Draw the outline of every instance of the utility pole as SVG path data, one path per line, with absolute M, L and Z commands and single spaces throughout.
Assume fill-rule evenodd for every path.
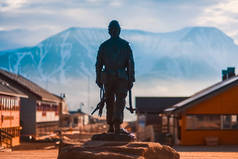
M 90 106 L 90 75 L 88 75 L 88 109 Z
M 84 103 L 82 101 L 80 104 L 80 111 L 83 112 L 82 109 L 82 108 L 84 105 Z

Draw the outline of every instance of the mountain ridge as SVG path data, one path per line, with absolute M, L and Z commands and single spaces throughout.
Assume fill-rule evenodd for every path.
M 195 27 L 189 27 L 176 31 L 164 33 L 155 33 L 138 30 L 122 30 L 121 36 L 130 42 L 134 55 L 139 67 L 140 67 L 146 62 L 149 68 L 142 71 L 136 72 L 141 76 L 146 73 L 151 71 L 155 71 L 154 74 L 161 73 L 171 75 L 166 69 L 171 69 L 181 73 L 173 75 L 177 76 L 182 76 L 183 72 L 187 68 L 182 67 L 184 63 L 190 65 L 188 61 L 196 61 L 196 57 L 206 61 L 202 56 L 212 56 L 215 52 L 220 56 L 227 56 L 229 53 L 229 49 L 234 54 L 238 47 L 231 38 L 215 27 Z M 61 74 L 60 77 L 64 77 L 66 72 L 67 76 L 79 76 L 83 74 L 88 76 L 92 76 L 94 67 L 96 53 L 100 43 L 109 38 L 109 36 L 106 29 L 98 28 L 89 28 L 71 27 L 45 39 L 34 46 L 4 51 L 0 51 L 0 56 L 5 58 L 6 61 L 1 63 L 0 67 L 4 68 L 12 72 L 22 72 L 39 72 L 43 78 L 46 74 L 49 77 L 55 74 Z M 174 68 L 168 65 L 177 65 L 176 61 L 181 62 L 177 66 L 181 69 Z M 81 67 L 81 71 L 73 70 L 73 68 L 78 68 Z M 198 49 L 202 49 L 205 53 L 200 53 Z M 200 62 L 193 62 L 200 66 Z M 211 58 L 216 62 L 220 60 Z M 164 64 L 155 64 L 159 62 Z M 44 65 L 45 68 L 40 68 Z M 16 66 L 17 63 L 20 67 Z M 209 69 L 211 66 L 207 66 Z M 213 69 L 209 73 L 210 75 Z M 192 77 L 192 73 L 189 77 Z
M 177 31 L 162 33 L 156 33 L 137 30 L 122 30 L 121 37 L 129 41 L 134 56 L 136 73 L 135 94 L 140 96 L 147 95 L 188 95 L 183 92 L 190 92 L 198 89 L 201 83 L 208 83 L 221 78 L 221 70 L 229 66 L 237 67 L 238 51 L 238 47 L 230 37 L 217 28 L 211 27 L 187 27 Z M 58 94 L 63 92 L 67 94 L 69 103 L 71 105 L 70 109 L 77 109 L 76 106 L 81 102 L 87 103 L 88 95 L 93 106 L 97 104 L 97 97 L 95 80 L 95 64 L 98 48 L 102 42 L 109 38 L 107 30 L 100 28 L 84 28 L 72 27 L 51 36 L 31 47 L 26 47 L 15 49 L 0 51 L 0 68 L 15 73 L 20 74 L 33 81 L 54 93 Z M 91 112 L 88 107 L 86 112 Z M 91 102 L 88 102 L 89 107 Z

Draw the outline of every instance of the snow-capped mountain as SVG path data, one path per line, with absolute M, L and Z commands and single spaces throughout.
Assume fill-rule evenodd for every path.
M 139 78 L 146 77 L 155 78 L 164 78 L 168 77 L 179 78 L 196 78 L 206 76 L 211 77 L 219 74 L 221 69 L 229 65 L 236 65 L 236 61 L 238 54 L 238 47 L 234 44 L 232 39 L 216 28 L 204 27 L 190 27 L 175 32 L 163 33 L 153 33 L 135 30 L 123 30 L 121 36 L 129 41 L 133 51 L 136 64 L 136 73 Z M 33 47 L 29 47 L 5 51 L 0 52 L 0 67 L 16 73 L 20 73 L 34 79 L 34 76 L 40 77 L 42 81 L 51 80 L 63 80 L 72 77 L 90 76 L 94 74 L 94 67 L 97 50 L 100 44 L 109 37 L 107 31 L 103 29 L 71 28 L 52 36 Z
M 220 71 L 228 66 L 237 66 L 238 52 L 238 47 L 233 40 L 217 28 L 209 27 L 189 27 L 174 32 L 162 33 L 154 33 L 136 30 L 122 30 L 121 37 L 129 41 L 133 51 L 136 65 L 136 80 L 138 84 L 152 80 L 166 80 L 170 79 L 187 80 L 203 80 L 220 78 Z M 63 87 L 67 88 L 69 94 L 78 94 L 71 89 L 76 89 L 69 81 L 73 79 L 79 81 L 82 79 L 90 80 L 94 85 L 94 67 L 98 46 L 105 40 L 109 38 L 109 36 L 106 29 L 86 28 L 70 28 L 44 40 L 35 46 L 31 47 L 25 47 L 17 49 L 4 51 L 0 51 L 0 67 L 9 71 L 21 74 L 43 85 L 50 83 L 52 91 L 54 83 L 61 83 Z M 77 91 L 86 85 L 84 84 L 78 84 Z M 75 98 L 73 103 L 78 103 L 77 98 Z M 86 87 L 83 91 L 87 91 Z

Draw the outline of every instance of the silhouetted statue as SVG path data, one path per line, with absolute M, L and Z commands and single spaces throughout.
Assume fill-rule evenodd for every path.
M 125 99 L 127 95 L 128 90 L 130 90 L 133 86 L 133 82 L 135 82 L 134 69 L 134 61 L 132 52 L 128 42 L 120 38 L 119 36 L 121 29 L 118 21 L 114 20 L 110 22 L 108 27 L 108 31 L 111 37 L 111 38 L 107 40 L 101 44 L 98 51 L 96 65 L 96 83 L 101 89 L 105 89 L 105 96 L 107 113 L 106 114 L 107 123 L 109 124 L 109 128 L 108 132 L 120 133 L 120 125 L 123 121 L 123 114 L 125 106 Z

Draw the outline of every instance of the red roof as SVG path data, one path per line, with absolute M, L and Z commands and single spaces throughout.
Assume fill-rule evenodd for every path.
M 42 100 L 54 102 L 58 102 L 61 100 L 55 96 L 51 93 L 41 87 L 35 83 L 31 81 L 20 75 L 19 75 L 0 69 L 0 74 L 8 79 L 13 81 L 22 86 L 24 90 L 25 90 L 34 94 L 40 97 L 41 99 Z
M 0 94 L 12 96 L 22 97 L 26 97 L 28 96 L 24 94 L 24 93 L 12 86 L 8 83 L 5 81 L 1 79 L 0 80 Z
M 182 108 L 186 108 L 193 105 L 195 102 L 200 101 L 206 99 L 206 97 L 214 96 L 215 94 L 224 90 L 226 90 L 226 88 L 229 88 L 235 85 L 238 85 L 238 76 L 235 76 L 228 79 L 217 83 L 196 93 L 189 98 L 178 103 L 174 105 L 170 108 L 166 109 L 165 112 L 171 112 L 179 110 L 182 110 Z

